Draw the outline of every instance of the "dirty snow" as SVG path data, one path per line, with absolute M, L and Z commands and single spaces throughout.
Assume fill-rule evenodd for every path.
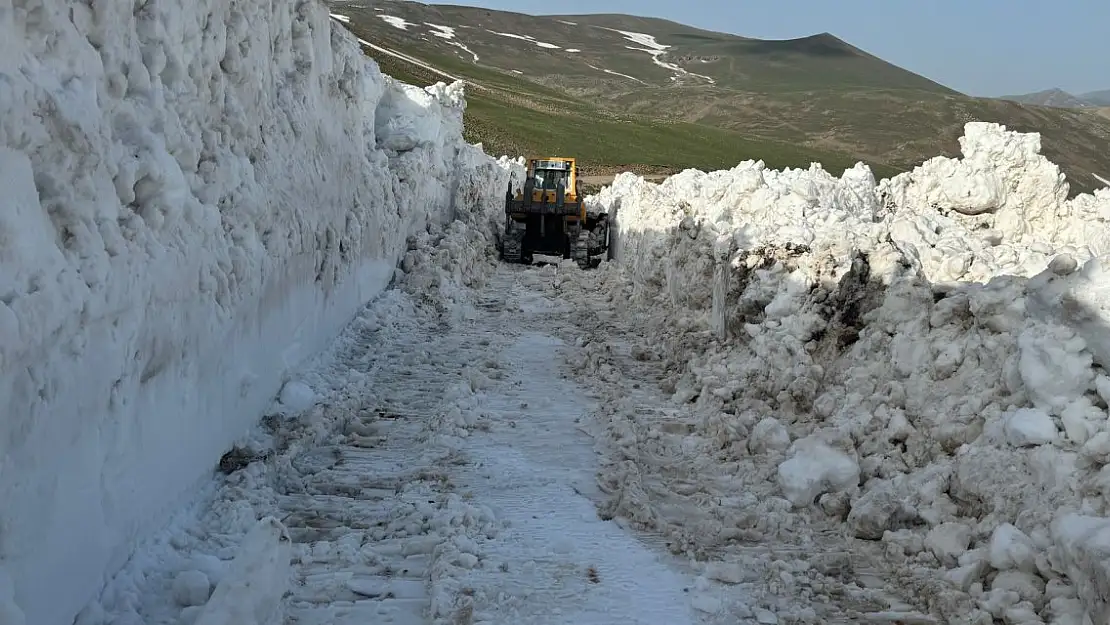
M 995 124 L 969 123 L 961 140 L 963 159 L 938 158 L 878 185 L 862 164 L 837 178 L 820 169 L 772 171 L 753 161 L 719 172 L 686 171 L 656 185 L 624 173 L 592 200 L 616 212 L 620 243 L 613 266 L 582 279 L 571 297 L 590 303 L 595 318 L 586 371 L 606 382 L 610 400 L 598 416 L 608 428 L 613 512 L 670 537 L 701 557 L 739 563 L 752 572 L 751 596 L 776 600 L 778 616 L 796 617 L 808 598 L 820 621 L 897 618 L 907 622 L 992 623 L 1065 623 L 1106 622 L 1110 574 L 1099 555 L 1107 550 L 1105 466 L 1110 462 L 1108 418 L 1110 293 L 1104 273 L 1110 192 L 1072 198 L 1057 167 L 1040 155 L 1040 136 L 1010 132 Z M 647 371 L 657 377 L 656 399 L 629 398 L 627 384 Z
M 6 194 L 0 222 L 0 396 L 6 418 L 0 428 L 0 564 L 6 623 L 17 608 L 27 624 L 66 624 L 128 558 L 136 540 L 153 532 L 207 480 L 221 453 L 257 419 L 293 367 L 324 348 L 364 303 L 388 285 L 410 234 L 453 218 L 461 198 L 504 198 L 505 169 L 462 139 L 462 86 L 441 84 L 421 89 L 386 78 L 321 4 L 201 2 L 122 11 L 118 5 L 56 0 L 37 0 L 1 13 L 4 114 L 0 120 L 0 183 Z
M 340 14 L 334 13 L 329 13 L 330 17 L 344 23 L 349 23 L 350 19 L 348 16 Z
M 498 204 L 489 201 L 445 228 L 435 226 L 410 239 L 396 286 L 363 310 L 328 352 L 294 375 L 298 397 L 308 388 L 316 402 L 298 412 L 277 411 L 220 463 L 227 474 L 201 506 L 182 516 L 111 581 L 100 600 L 87 607 L 78 623 L 226 623 L 213 618 L 249 607 L 253 614 L 280 614 L 301 624 L 388 622 L 410 625 L 429 623 L 636 623 L 646 625 L 708 624 L 706 607 L 731 605 L 716 577 L 737 575 L 726 571 L 704 576 L 654 543 L 598 517 L 597 459 L 582 423 L 596 405 L 589 393 L 562 372 L 556 354 L 573 348 L 558 335 L 575 333 L 572 307 L 547 289 L 560 268 L 525 271 L 498 264 L 491 243 Z M 246 588 L 244 563 L 283 552 L 292 552 L 292 568 L 272 567 L 265 582 Z M 241 619 L 233 623 L 277 622 Z

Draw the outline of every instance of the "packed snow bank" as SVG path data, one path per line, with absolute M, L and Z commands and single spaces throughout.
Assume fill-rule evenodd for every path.
M 1104 563 L 1084 551 L 1102 549 L 1101 527 L 1067 515 L 1108 516 L 1106 477 L 1110 463 L 1110 376 L 1110 294 L 1105 275 L 1110 194 L 1081 195 L 1070 202 L 1060 171 L 1039 154 L 1039 138 L 976 122 L 966 127 L 962 159 L 934 158 L 912 172 L 877 183 L 862 164 L 837 178 L 820 169 L 771 171 L 752 161 L 722 172 L 682 172 L 658 186 L 626 173 L 592 200 L 616 214 L 619 243 L 615 270 L 602 277 L 614 306 L 634 306 L 644 329 L 643 359 L 660 358 L 669 374 L 660 384 L 677 402 L 694 406 L 703 417 L 691 437 L 672 437 L 670 452 L 625 453 L 643 464 L 666 457 L 668 476 L 689 457 L 688 469 L 722 474 L 696 478 L 720 506 L 715 527 L 679 528 L 683 523 L 645 510 L 645 497 L 626 494 L 614 498 L 619 513 L 669 527 L 696 551 L 721 547 L 738 529 L 766 539 L 817 545 L 846 532 L 850 554 L 874 554 L 890 570 L 888 585 L 902 584 L 923 610 L 968 622 L 1073 622 L 1086 609 L 1098 623 L 1110 592 Z M 614 421 L 614 445 L 666 441 L 675 430 L 644 420 L 639 438 Z M 870 541 L 881 541 L 882 551 L 868 551 Z
M 0 429 L 0 567 L 13 582 L 14 605 L 35 625 L 65 624 L 124 561 L 135 538 L 147 533 L 213 466 L 232 440 L 256 420 L 289 368 L 325 345 L 367 300 L 390 283 L 409 236 L 503 197 L 511 162 L 496 163 L 462 140 L 462 85 L 416 88 L 394 82 L 363 57 L 356 42 L 316 3 L 198 2 L 184 7 L 148 3 L 132 11 L 117 3 L 38 0 L 15 11 L 0 11 L 0 83 L 0 183 L 7 197 L 0 217 L 0 392 L 7 416 Z
M 273 622 L 279 614 L 280 601 L 290 585 L 292 574 L 290 563 L 293 555 L 292 541 L 286 528 L 275 517 L 266 517 L 258 522 L 244 538 L 225 578 L 218 583 L 208 599 L 208 577 L 196 570 L 185 572 L 175 580 L 174 590 L 179 602 L 194 605 L 203 605 L 196 617 L 195 625 L 262 625 Z M 184 592 L 180 589 L 191 590 L 194 586 L 198 592 Z M 185 602 L 183 598 L 201 600 Z M 191 578 L 201 583 L 193 584 Z

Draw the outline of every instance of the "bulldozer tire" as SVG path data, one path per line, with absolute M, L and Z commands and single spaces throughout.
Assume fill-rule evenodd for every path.
M 510 234 L 507 234 L 502 240 L 502 245 L 501 256 L 504 261 L 510 263 L 520 263 L 523 257 L 522 242 L 519 238 Z
M 583 230 L 573 241 L 571 253 L 573 258 L 580 268 L 584 269 L 589 268 L 590 264 L 589 249 L 589 233 Z
M 501 259 L 508 263 L 516 263 L 521 262 L 521 242 L 507 237 L 502 243 L 501 248 Z

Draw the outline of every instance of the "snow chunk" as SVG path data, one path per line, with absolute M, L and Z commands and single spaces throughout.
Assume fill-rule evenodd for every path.
M 172 590 L 174 598 L 178 604 L 184 607 L 204 605 L 208 601 L 211 590 L 211 582 L 206 574 L 198 570 L 188 570 L 178 574 L 173 581 Z
M 266 517 L 258 522 L 245 537 L 225 579 L 218 584 L 211 597 L 196 619 L 195 625 L 266 625 L 278 612 L 282 598 L 291 581 L 292 542 L 284 526 L 274 517 Z
M 750 453 L 757 454 L 785 450 L 790 446 L 791 440 L 788 430 L 780 422 L 768 416 L 755 425 L 749 437 L 748 446 Z
M 1023 408 L 1014 412 L 1006 419 L 1005 430 L 1007 440 L 1016 447 L 1033 446 L 1049 443 L 1057 439 L 1057 428 L 1052 418 L 1044 411 L 1034 408 Z
M 995 529 L 991 537 L 989 549 L 989 557 L 991 566 L 999 570 L 1008 570 L 1015 569 L 1030 572 L 1035 571 L 1035 546 L 1029 537 L 1023 532 L 1011 524 L 1005 523 Z
M 818 495 L 852 490 L 857 486 L 859 479 L 859 467 L 855 460 L 844 453 L 815 438 L 807 438 L 795 442 L 791 449 L 791 458 L 779 465 L 777 475 L 778 483 L 786 498 L 796 507 L 811 505 Z
M 955 566 L 960 556 L 966 552 L 971 541 L 972 533 L 969 527 L 960 523 L 949 522 L 940 524 L 929 531 L 925 538 L 924 546 L 937 557 L 942 564 L 948 567 Z
M 1052 535 L 1056 545 L 1056 553 L 1065 571 L 1076 587 L 1079 596 L 1087 606 L 1092 621 L 1100 623 L 1110 621 L 1110 596 L 1106 591 L 1110 586 L 1110 519 L 1073 514 L 1064 514 L 1052 524 Z
M 295 380 L 290 380 L 284 384 L 279 395 L 279 400 L 285 409 L 292 413 L 298 413 L 309 409 L 314 406 L 317 400 L 315 392 L 308 385 L 303 382 Z
M 1034 325 L 1026 329 L 1019 338 L 1020 357 L 1019 366 L 1022 381 L 1029 390 L 1035 403 L 1058 414 L 1076 397 L 1081 395 L 1093 386 L 1095 375 L 1091 367 L 1093 361 L 1091 353 L 1087 351 L 1085 341 L 1072 330 L 1061 326 L 1046 326 Z

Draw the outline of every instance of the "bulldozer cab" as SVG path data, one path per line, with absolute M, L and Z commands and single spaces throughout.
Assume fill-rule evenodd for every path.
M 527 178 L 525 188 L 530 189 L 532 193 L 531 202 L 543 204 L 545 201 L 555 205 L 557 193 L 561 189 L 562 201 L 577 202 L 577 192 L 575 159 L 569 158 L 546 158 L 544 159 L 531 159 L 528 164 Z M 518 199 L 523 199 L 523 189 Z

